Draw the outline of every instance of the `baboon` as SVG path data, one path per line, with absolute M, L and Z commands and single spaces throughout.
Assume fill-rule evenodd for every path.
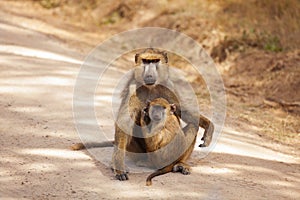
M 115 129 L 114 150 L 112 158 L 112 167 L 117 179 L 122 180 L 127 180 L 128 176 L 125 167 L 124 158 L 125 160 L 125 151 L 137 153 L 146 153 L 145 143 L 140 126 L 141 112 L 147 104 L 147 100 L 152 100 L 160 97 L 175 104 L 177 109 L 174 114 L 181 119 L 187 124 L 183 129 L 184 134 L 190 133 L 197 135 L 199 126 L 206 129 L 202 138 L 203 144 L 199 145 L 201 147 L 205 147 L 209 145 L 211 141 L 214 128 L 213 123 L 205 117 L 194 112 L 194 108 L 190 106 L 184 99 L 178 99 L 181 88 L 174 84 L 169 75 L 168 57 L 166 52 L 160 51 L 152 48 L 148 48 L 141 53 L 137 53 L 135 56 L 135 68 L 130 71 L 127 83 L 124 86 L 121 96 L 121 103 L 115 125 Z M 136 85 L 136 90 L 132 93 L 130 90 L 130 85 Z M 83 145 L 78 145 L 73 149 L 83 148 Z M 103 143 L 99 143 L 100 148 L 104 146 Z M 94 143 L 91 147 L 97 147 Z M 181 103 L 185 103 L 187 105 L 181 105 Z
M 190 167 L 185 162 L 190 156 L 193 150 L 196 139 L 196 135 L 187 131 L 186 135 L 181 128 L 180 123 L 179 117 L 174 114 L 176 110 L 176 104 L 171 104 L 166 100 L 162 98 L 157 98 L 150 102 L 149 103 L 146 108 L 144 108 L 141 114 L 141 124 L 143 135 L 145 139 L 145 145 L 148 157 L 148 162 L 154 167 L 158 168 L 160 169 L 149 175 L 146 181 L 146 185 L 148 186 L 152 184 L 152 178 L 172 171 L 179 171 L 185 175 L 190 174 Z
M 122 101 L 116 121 L 115 126 L 115 147 L 112 160 L 112 166 L 116 175 L 116 178 L 120 180 L 127 180 L 128 176 L 125 167 L 124 159 L 126 150 L 130 152 L 139 153 L 146 153 L 145 142 L 144 138 L 142 136 L 141 126 L 140 122 L 142 109 L 146 106 L 146 101 L 161 97 L 165 99 L 169 102 L 175 103 L 177 108 L 174 114 L 184 121 L 187 125 L 183 130 L 185 135 L 188 132 L 196 136 L 198 131 L 199 126 L 203 127 L 205 130 L 202 140 L 204 141 L 202 147 L 207 146 L 210 144 L 214 128 L 213 124 L 206 118 L 201 115 L 199 120 L 199 114 L 194 112 L 194 107 L 189 106 L 183 99 L 178 99 L 179 88 L 173 83 L 169 76 L 168 58 L 166 53 L 152 48 L 148 48 L 143 52 L 135 55 L 136 66 L 131 75 L 122 93 Z M 136 84 L 136 89 L 132 96 L 129 90 L 131 84 Z M 181 105 L 182 101 L 186 105 Z

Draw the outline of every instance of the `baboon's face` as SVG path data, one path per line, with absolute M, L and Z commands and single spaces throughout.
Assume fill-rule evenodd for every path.
M 135 55 L 135 61 L 136 65 L 135 74 L 135 80 L 139 83 L 143 85 L 147 85 L 149 86 L 157 84 L 160 84 L 164 82 L 168 79 L 169 72 L 168 69 L 168 64 L 167 66 L 168 60 L 167 53 L 163 52 L 157 51 L 151 48 L 147 49 L 142 53 L 139 53 Z
M 164 122 L 166 117 L 167 113 L 166 114 L 167 110 L 166 107 L 161 105 L 151 105 L 149 109 L 149 116 L 152 121 L 157 122 Z
M 150 102 L 148 100 L 148 104 L 144 111 L 148 113 L 148 115 L 151 121 L 162 123 L 162 122 L 164 123 L 169 115 L 173 115 L 176 110 L 176 108 L 175 104 L 171 104 L 166 100 L 162 98 L 159 98 L 155 99 Z
M 143 80 L 146 86 L 147 85 L 153 85 L 157 82 L 158 78 L 158 68 L 160 63 L 160 59 L 149 60 L 147 59 L 142 59 L 143 71 Z

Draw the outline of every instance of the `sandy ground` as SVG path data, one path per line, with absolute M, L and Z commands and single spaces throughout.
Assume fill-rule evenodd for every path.
M 198 158 L 199 151 L 196 147 L 191 159 L 193 173 L 189 176 L 172 173 L 155 178 L 151 187 L 145 186 L 145 179 L 149 173 L 131 173 L 129 181 L 121 182 L 116 180 L 108 167 L 97 161 L 86 151 L 72 151 L 67 148 L 72 144 L 80 141 L 74 125 L 72 107 L 73 91 L 77 75 L 85 56 L 82 52 L 82 47 L 74 48 L 75 44 L 71 45 L 60 39 L 63 34 L 66 41 L 74 36 L 74 29 L 70 31 L 46 24 L 42 21 L 11 12 L 7 12 L 8 7 L 0 9 L 0 109 L 1 116 L 0 131 L 0 199 L 173 199 L 300 199 L 300 161 L 296 154 L 286 154 L 289 148 L 266 140 L 250 132 L 240 132 L 227 121 L 217 144 L 213 151 L 203 159 Z M 113 130 L 113 124 L 106 124 L 106 129 Z M 106 89 L 110 90 L 108 82 Z

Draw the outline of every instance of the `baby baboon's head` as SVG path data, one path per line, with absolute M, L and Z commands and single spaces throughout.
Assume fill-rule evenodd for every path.
M 148 115 L 151 121 L 159 123 L 160 122 L 165 122 L 168 116 L 174 113 L 176 109 L 176 107 L 174 104 L 170 104 L 166 99 L 160 98 L 158 98 L 148 103 L 148 105 L 146 109 L 146 112 L 148 112 Z

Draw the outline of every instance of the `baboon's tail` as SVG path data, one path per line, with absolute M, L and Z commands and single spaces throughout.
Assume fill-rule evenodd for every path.
M 152 178 L 156 177 L 157 176 L 165 174 L 173 171 L 174 164 L 173 163 L 167 166 L 157 170 L 148 176 L 146 180 L 146 184 L 147 186 L 151 186 L 152 184 Z
M 77 143 L 70 146 L 70 150 L 71 149 L 75 151 L 78 150 L 94 148 L 109 147 L 113 147 L 114 145 L 114 141 L 106 141 L 102 142 L 98 142 L 84 143 L 86 144 L 82 143 Z

